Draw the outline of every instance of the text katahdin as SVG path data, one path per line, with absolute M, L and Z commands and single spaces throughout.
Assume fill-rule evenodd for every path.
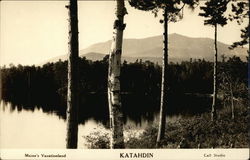
M 154 154 L 153 156 L 153 153 L 120 153 L 120 158 L 153 158 Z

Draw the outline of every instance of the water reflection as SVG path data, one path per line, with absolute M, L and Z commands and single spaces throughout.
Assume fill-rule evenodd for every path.
M 0 148 L 27 148 L 25 149 L 32 148 L 56 148 L 61 149 L 65 148 L 66 144 L 65 137 L 66 139 L 66 124 L 64 119 L 59 117 L 54 113 L 44 113 L 42 109 L 35 108 L 33 111 L 29 110 L 22 110 L 20 113 L 20 107 L 13 107 L 12 103 L 7 103 L 1 100 L 0 111 L 0 124 L 1 128 L 0 133 L 0 140 L 1 144 Z M 97 127 L 101 125 L 94 121 L 90 119 L 91 120 L 86 121 L 84 125 L 79 125 L 79 134 L 78 148 L 86 148 L 85 143 L 83 136 L 87 135 L 91 132 Z
M 44 99 L 37 101 L 31 99 L 28 101 L 13 99 L 11 102 L 1 100 L 0 113 L 0 123 L 1 129 L 0 134 L 1 148 L 65 148 L 66 128 L 65 116 L 66 109 L 65 100 L 61 100 L 55 99 L 51 102 Z M 105 130 L 108 130 L 108 108 L 106 94 L 90 94 L 82 96 L 79 111 L 79 117 L 78 148 L 86 148 L 84 136 L 86 136 L 97 128 Z M 153 122 L 157 120 L 159 101 L 156 97 L 146 96 L 140 96 L 131 94 L 129 95 L 123 95 L 122 98 L 123 110 L 125 126 L 125 136 L 126 134 L 126 130 L 134 130 L 137 132 L 141 131 L 147 126 L 152 125 Z M 211 102 L 211 99 L 205 97 L 183 96 L 171 95 L 173 96 L 168 102 L 168 115 L 180 115 L 195 114 L 209 110 Z
M 130 94 L 123 94 L 122 97 L 122 110 L 124 117 L 124 124 L 129 120 L 133 121 L 136 125 L 140 125 L 146 121 L 150 122 L 154 120 L 159 111 L 160 102 L 159 96 Z M 62 97 L 56 96 L 54 98 L 43 96 L 45 97 L 32 97 L 28 99 L 22 99 L 17 97 L 9 99 L 5 99 L 5 101 L 10 102 L 10 107 L 11 111 L 16 109 L 19 113 L 23 110 L 30 111 L 40 110 L 45 113 L 50 114 L 56 114 L 59 118 L 66 119 L 66 97 Z M 108 107 L 108 102 L 106 93 L 85 94 L 81 95 L 78 117 L 79 115 L 79 123 L 83 124 L 90 119 L 92 119 L 103 124 L 103 125 L 107 127 L 109 118 Z M 167 114 L 170 115 L 182 114 L 183 115 L 191 115 L 204 112 L 210 110 L 211 98 L 205 97 L 199 97 L 192 95 L 178 95 L 170 94 L 169 96 Z

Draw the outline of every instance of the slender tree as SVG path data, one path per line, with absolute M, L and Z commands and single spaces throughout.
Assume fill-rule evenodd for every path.
M 68 65 L 68 80 L 67 101 L 67 131 L 66 144 L 66 148 L 77 148 L 78 134 L 78 117 L 77 117 L 79 102 L 78 93 L 78 61 L 79 55 L 78 38 L 78 25 L 77 4 L 77 0 L 70 0 L 68 6 L 65 7 L 69 9 L 69 44 Z
M 219 68 L 220 73 L 219 71 L 218 77 L 221 82 L 219 85 L 219 90 L 223 95 L 224 99 L 224 103 L 228 101 L 231 105 L 231 118 L 234 119 L 235 117 L 235 107 L 237 107 L 234 102 L 237 101 L 242 98 L 247 100 L 247 79 L 246 75 L 247 71 L 247 67 L 246 63 L 241 61 L 242 60 L 238 57 L 234 56 L 228 59 L 227 62 L 222 63 Z
M 110 117 L 111 139 L 110 148 L 124 148 L 123 123 L 123 117 L 121 109 L 121 105 L 120 85 L 120 81 L 121 59 L 122 49 L 123 33 L 123 29 L 124 31 L 126 25 L 124 23 L 124 15 L 128 13 L 127 12 L 124 4 L 124 0 L 116 0 L 116 19 L 114 22 L 114 27 L 112 43 L 111 50 L 109 57 L 108 79 L 108 93 L 109 111 Z
M 228 99 L 230 99 L 231 105 L 231 116 L 232 120 L 234 119 L 235 115 L 234 99 L 233 99 L 234 97 L 233 92 L 233 88 L 234 88 L 232 84 L 235 83 L 232 80 L 230 75 L 225 72 L 222 72 L 221 74 L 222 84 L 221 82 L 220 86 L 223 91 L 223 96 L 224 106 L 225 108 L 225 104 Z
M 227 9 L 227 5 L 229 1 L 230 0 L 210 0 L 204 3 L 206 5 L 199 8 L 204 12 L 198 14 L 206 18 L 204 21 L 204 25 L 210 25 L 214 27 L 214 50 L 215 48 L 214 57 L 214 70 L 213 77 L 214 75 L 213 90 L 213 98 L 211 114 L 211 120 L 213 121 L 217 117 L 216 113 L 217 101 L 217 92 L 218 88 L 217 79 L 217 57 L 218 53 L 217 42 L 217 31 L 218 25 L 223 26 L 227 24 L 227 19 L 224 15 L 224 14 Z
M 160 142 L 164 137 L 165 130 L 166 126 L 166 116 L 168 97 L 168 88 L 169 90 L 168 81 L 168 24 L 170 21 L 175 22 L 182 18 L 183 16 L 183 11 L 185 4 L 189 5 L 190 8 L 194 8 L 195 4 L 197 4 L 197 0 L 130 0 L 129 2 L 131 6 L 132 6 L 138 9 L 146 11 L 152 11 L 156 17 L 159 10 L 163 10 L 163 20 L 159 21 L 164 24 L 163 25 L 164 32 L 163 35 L 163 58 L 162 73 L 161 90 L 160 111 L 159 126 L 157 138 L 156 147 L 159 147 L 160 143 Z

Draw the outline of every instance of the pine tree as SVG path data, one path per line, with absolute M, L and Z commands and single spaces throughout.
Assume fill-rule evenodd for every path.
M 78 62 L 79 55 L 78 38 L 78 23 L 77 4 L 77 0 L 70 0 L 69 5 L 65 7 L 69 9 L 69 44 L 68 65 L 68 81 L 67 102 L 67 120 L 66 118 L 67 127 L 66 148 L 77 148 L 78 134 L 78 116 L 77 118 L 79 102 L 78 93 Z
M 169 88 L 168 83 L 168 34 L 168 24 L 170 21 L 175 22 L 182 18 L 183 16 L 183 12 L 182 12 L 185 5 L 190 5 L 188 6 L 192 8 L 196 5 L 197 1 L 198 0 L 130 0 L 129 2 L 131 6 L 132 6 L 138 9 L 146 11 L 153 11 L 156 17 L 158 12 L 158 11 L 162 9 L 163 11 L 163 16 L 164 20 L 159 21 L 163 24 L 164 28 L 163 39 L 163 60 L 162 71 L 161 92 L 160 113 L 159 126 L 157 138 L 156 147 L 159 147 L 160 143 L 160 142 L 164 137 L 165 130 L 166 126 L 166 115 L 168 99 L 168 92 Z
M 198 14 L 206 18 L 204 21 L 204 25 L 210 25 L 214 27 L 214 50 L 215 48 L 214 57 L 214 70 L 213 77 L 214 75 L 213 90 L 213 99 L 211 113 L 211 120 L 213 121 L 217 117 L 216 113 L 217 103 L 217 92 L 218 88 L 217 76 L 217 57 L 218 53 L 217 42 L 217 31 L 218 25 L 223 26 L 227 24 L 227 19 L 224 15 L 227 9 L 227 5 L 229 2 L 229 0 L 210 0 L 204 3 L 206 5 L 199 8 L 204 12 Z

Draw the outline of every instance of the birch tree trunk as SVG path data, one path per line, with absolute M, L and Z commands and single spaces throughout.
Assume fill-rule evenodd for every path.
M 163 43 L 163 56 L 162 73 L 161 92 L 160 112 L 159 123 L 158 133 L 157 138 L 156 147 L 159 147 L 160 143 L 160 141 L 164 138 L 166 123 L 166 115 L 167 99 L 168 81 L 167 82 L 168 58 L 168 15 L 166 7 L 165 6 L 163 17 L 164 15 L 164 24 Z
M 124 0 L 116 0 L 116 19 L 114 22 L 114 27 L 112 43 L 111 50 L 109 57 L 108 81 L 108 95 L 109 109 L 110 119 L 111 139 L 110 148 L 124 148 L 123 124 L 123 117 L 121 107 L 120 82 L 120 77 L 121 59 L 122 49 L 123 33 L 123 29 L 124 31 L 126 25 L 124 23 L 124 16 L 127 12 L 125 7 L 124 4 Z
M 213 100 L 212 104 L 211 119 L 212 121 L 216 119 L 217 117 L 216 111 L 217 103 L 217 51 L 218 53 L 217 46 L 217 24 L 214 25 L 215 29 L 215 36 L 214 45 L 215 49 L 214 60 L 214 72 L 213 77 L 214 75 L 213 90 Z
M 78 26 L 77 5 L 77 0 L 70 0 L 69 4 L 70 5 L 66 7 L 69 9 L 69 44 L 68 65 L 68 80 L 67 101 L 67 121 L 66 119 L 67 127 L 66 148 L 77 148 L 78 134 L 78 117 L 77 117 L 79 101 L 78 94 L 78 56 L 78 49 Z

